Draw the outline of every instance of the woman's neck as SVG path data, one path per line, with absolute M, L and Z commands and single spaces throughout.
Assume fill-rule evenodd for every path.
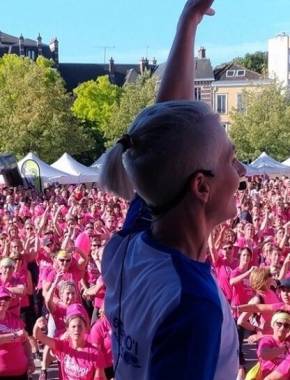
M 72 339 L 72 348 L 76 349 L 84 347 L 85 343 L 85 339 L 83 338 L 80 338 L 76 339 Z
M 193 260 L 204 262 L 207 256 L 207 242 L 210 231 L 205 219 L 201 214 L 199 218 L 197 214 L 193 218 L 190 212 L 178 215 L 178 212 L 168 216 L 166 215 L 152 224 L 152 235 L 156 240 L 169 247 L 176 249 Z

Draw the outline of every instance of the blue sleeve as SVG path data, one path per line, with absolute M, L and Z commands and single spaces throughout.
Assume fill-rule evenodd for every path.
M 133 232 L 137 232 L 145 230 L 150 227 L 151 223 L 151 215 L 144 200 L 140 196 L 136 195 L 134 199 L 131 203 L 128 210 L 124 223 L 122 230 L 124 233 Z
M 197 303 L 191 297 L 187 300 L 183 300 L 177 309 L 167 317 L 159 327 L 152 344 L 150 369 L 150 380 L 170 379 L 179 380 L 213 380 L 218 360 L 219 354 L 222 322 L 223 318 L 222 311 L 218 306 L 214 304 L 201 299 Z

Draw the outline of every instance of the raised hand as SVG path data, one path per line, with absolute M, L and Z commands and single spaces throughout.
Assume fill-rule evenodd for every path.
M 182 13 L 181 16 L 179 24 L 184 22 L 184 18 L 185 18 L 192 21 L 194 25 L 198 25 L 201 21 L 204 15 L 206 15 L 211 16 L 215 14 L 215 11 L 211 8 L 211 4 L 212 6 L 214 0 L 188 0 L 185 5 Z

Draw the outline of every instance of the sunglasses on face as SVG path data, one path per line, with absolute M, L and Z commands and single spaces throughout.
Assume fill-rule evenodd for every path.
M 28 230 L 32 230 L 34 228 L 30 227 L 26 227 L 25 229 Z
M 7 302 L 11 299 L 8 297 L 2 297 L 4 298 L 0 298 L 0 302 L 4 302 L 3 301 Z
M 71 261 L 71 259 L 58 259 L 61 263 L 65 263 L 66 262 L 67 263 Z
M 276 326 L 279 328 L 283 327 L 282 326 L 286 329 L 290 329 L 290 324 L 285 322 L 286 323 L 281 322 L 277 322 L 279 321 L 275 322 Z
M 290 293 L 290 288 L 283 287 L 279 288 L 281 289 L 281 291 L 285 292 Z

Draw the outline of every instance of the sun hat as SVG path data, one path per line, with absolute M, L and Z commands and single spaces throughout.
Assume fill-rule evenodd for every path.
M 87 313 L 85 309 L 82 304 L 76 303 L 75 303 L 68 306 L 66 312 L 66 320 L 67 322 L 73 318 L 75 317 L 79 317 L 83 319 L 87 326 L 89 326 L 89 318 Z

